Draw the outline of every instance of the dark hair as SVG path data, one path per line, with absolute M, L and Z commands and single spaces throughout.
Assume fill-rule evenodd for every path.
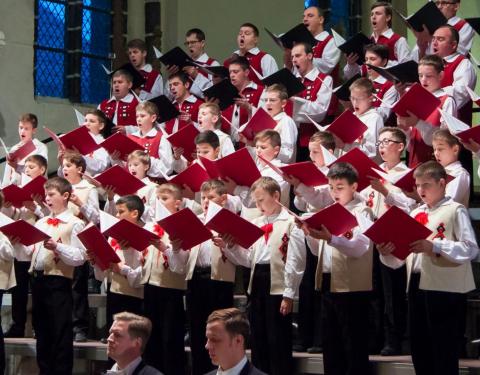
M 316 132 L 310 137 L 309 142 L 319 142 L 322 146 L 328 150 L 335 150 L 336 146 L 335 138 L 334 137 L 332 133 L 328 131 L 319 131 L 317 132 Z
M 136 210 L 138 213 L 138 220 L 140 220 L 144 212 L 144 204 L 141 198 L 135 195 L 125 195 L 127 196 L 120 197 L 115 203 L 116 207 L 117 206 L 121 204 L 125 204 L 127 208 L 128 211 L 132 211 Z
M 185 36 L 188 37 L 194 34 L 199 40 L 200 41 L 204 41 L 206 38 L 205 34 L 201 29 L 197 28 L 191 28 L 193 29 L 189 29 L 186 33 Z
M 311 44 L 306 42 L 297 42 L 299 43 L 295 43 L 294 47 L 301 46 L 305 47 L 304 48 L 304 50 L 307 55 L 309 54 L 313 54 L 313 48 Z
M 169 81 L 175 78 L 177 78 L 185 85 L 188 83 L 190 83 L 190 80 L 188 75 L 182 71 L 178 71 L 178 72 L 171 74 L 168 78 Z
M 392 26 L 393 10 L 391 4 L 387 2 L 383 1 L 378 1 L 371 5 L 370 10 L 372 10 L 375 8 L 380 7 L 384 7 L 386 16 L 390 16 L 390 21 L 387 23 L 390 28 Z
M 140 338 L 142 343 L 140 349 L 142 353 L 144 352 L 146 345 L 150 337 L 152 328 L 152 323 L 148 318 L 125 311 L 113 315 L 113 321 L 123 321 L 128 323 L 128 333 L 131 338 Z
M 27 162 L 31 162 L 36 164 L 40 167 L 43 167 L 47 172 L 48 164 L 47 159 L 41 155 L 37 154 L 36 154 L 28 156 L 25 160 L 25 164 Z
M 98 118 L 99 122 L 103 123 L 104 125 L 103 129 L 101 130 L 101 134 L 104 138 L 108 138 L 112 133 L 112 129 L 114 125 L 110 119 L 108 118 L 104 112 L 98 109 L 91 109 L 86 112 L 86 114 L 90 114 L 94 115 Z
M 357 182 L 359 177 L 357 171 L 351 164 L 343 162 L 339 162 L 334 164 L 333 164 L 328 173 L 327 176 L 330 179 L 336 180 L 341 179 L 346 179 L 349 184 L 352 185 Z
M 406 135 L 403 130 L 397 127 L 387 126 L 384 127 L 379 130 L 379 135 L 388 132 L 392 134 L 396 141 L 401 142 L 406 147 L 407 143 Z
M 234 64 L 237 65 L 238 65 L 244 70 L 250 69 L 250 64 L 247 58 L 243 56 L 234 55 L 234 57 L 230 60 L 229 61 L 229 66 Z
M 80 167 L 82 173 L 85 172 L 86 168 L 86 162 L 83 156 L 78 152 L 71 150 L 66 150 L 64 154 L 63 159 L 73 164 L 77 167 Z
M 216 179 L 211 179 L 202 183 L 202 184 L 200 188 L 200 192 L 208 192 L 212 190 L 213 190 L 219 195 L 227 194 L 228 193 L 227 188 L 224 182 L 220 180 Z
M 459 32 L 452 26 L 448 24 L 446 24 L 441 26 L 437 29 L 437 30 L 441 28 L 446 28 L 450 30 L 451 36 L 451 41 L 455 41 L 458 48 L 458 46 L 460 39 Z
M 381 44 L 375 44 L 371 43 L 373 44 L 369 44 L 364 47 L 364 54 L 366 54 L 366 52 L 370 52 L 375 54 L 379 56 L 382 60 L 388 60 L 389 56 L 389 50 L 388 46 Z
M 24 113 L 26 114 L 22 114 L 19 119 L 20 122 L 28 122 L 32 124 L 32 128 L 37 128 L 38 124 L 38 119 L 36 115 L 32 113 Z
M 241 335 L 244 339 L 244 344 L 247 348 L 250 336 L 250 327 L 249 322 L 245 314 L 236 308 L 228 308 L 226 309 L 218 310 L 214 311 L 208 316 L 207 323 L 208 324 L 219 321 L 223 322 L 225 329 L 231 337 L 237 335 Z
M 248 22 L 247 23 L 243 23 L 240 27 L 240 28 L 244 27 L 248 27 L 252 29 L 254 33 L 254 34 L 257 38 L 259 36 L 259 32 L 258 28 L 253 24 Z
M 147 51 L 147 46 L 144 40 L 138 39 L 131 39 L 127 44 L 127 49 L 134 49 L 134 48 L 138 49 L 143 52 Z
M 53 189 L 57 190 L 60 194 L 69 193 L 69 197 L 71 195 L 72 191 L 72 186 L 69 181 L 62 177 L 54 177 L 47 180 L 44 185 L 44 189 L 47 190 Z
M 129 82 L 133 83 L 133 77 L 131 73 L 128 70 L 124 69 L 119 69 L 115 71 L 112 76 L 112 81 L 113 79 L 113 78 L 121 76 L 125 77 L 125 79 Z
M 418 65 L 426 65 L 434 67 L 437 73 L 441 73 L 444 69 L 444 64 L 443 60 L 440 56 L 436 55 L 427 55 L 423 57 L 419 61 Z
M 219 148 L 220 144 L 219 138 L 217 134 L 213 131 L 209 130 L 208 131 L 202 132 L 198 134 L 195 138 L 194 143 L 195 141 L 195 145 L 204 144 L 208 144 L 213 148 L 215 149 Z
M 414 178 L 423 178 L 421 177 L 431 178 L 438 182 L 440 179 L 444 179 L 446 181 L 447 177 L 447 173 L 445 169 L 441 164 L 436 161 L 431 160 L 421 164 L 415 169 L 414 174 Z

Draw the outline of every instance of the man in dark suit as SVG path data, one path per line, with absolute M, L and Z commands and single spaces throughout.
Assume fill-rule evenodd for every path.
M 205 375 L 222 375 L 228 371 L 228 375 L 267 375 L 251 365 L 246 356 L 245 350 L 250 334 L 250 328 L 248 320 L 242 312 L 235 308 L 227 308 L 229 309 L 216 310 L 210 314 L 207 321 L 206 332 L 207 342 L 205 346 L 208 351 L 213 364 L 218 365 L 218 369 Z
M 111 370 L 107 370 L 106 375 L 162 375 L 162 373 L 152 367 L 145 364 L 141 357 L 151 333 L 152 325 L 150 319 L 128 312 L 124 312 L 113 315 L 114 321 L 109 331 L 107 354 L 110 358 L 116 361 Z

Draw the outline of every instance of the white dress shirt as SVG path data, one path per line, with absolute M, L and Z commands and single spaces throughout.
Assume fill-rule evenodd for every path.
M 269 54 L 265 54 L 262 58 L 261 60 L 261 64 L 262 72 L 258 72 L 261 73 L 263 77 L 267 77 L 272 74 L 278 71 L 278 66 L 274 58 Z M 247 52 L 250 53 L 256 56 L 259 52 L 260 54 L 260 49 L 258 47 L 254 47 Z M 234 53 L 238 55 L 240 55 L 240 51 L 236 50 Z
M 284 163 L 289 164 L 295 162 L 296 154 L 296 146 L 298 134 L 298 130 L 297 126 L 291 117 L 284 112 L 281 112 L 273 117 L 277 124 L 274 129 L 280 134 L 281 142 L 281 146 L 280 151 L 277 157 Z
M 90 154 L 83 156 L 86 162 L 86 170 L 85 172 L 91 176 L 95 176 L 103 172 L 109 167 L 110 163 L 110 158 L 108 153 L 105 149 L 101 147 Z M 95 135 L 91 132 L 90 134 L 97 144 L 99 144 L 104 141 L 104 137 L 101 134 Z
M 146 90 L 141 90 L 138 96 L 142 100 L 149 100 L 157 97 L 161 95 L 163 95 L 163 79 L 161 74 L 159 74 L 156 79 L 152 87 L 150 92 L 144 91 Z M 150 64 L 146 64 L 140 69 L 145 72 L 150 73 L 153 69 L 152 65 Z
M 233 367 L 229 369 L 225 370 L 223 370 L 219 367 L 216 375 L 240 375 L 241 372 L 245 365 L 247 364 L 248 360 L 246 356 L 244 356 L 241 361 L 240 361 Z
M 111 369 L 106 371 L 106 375 L 132 375 L 137 367 L 141 363 L 142 359 L 140 356 L 133 361 L 127 365 L 124 369 L 119 369 L 117 363 L 115 363 Z
M 393 65 L 394 64 L 402 63 L 411 60 L 411 53 L 407 41 L 405 37 L 401 36 L 395 44 L 394 48 L 395 56 L 397 57 L 397 61 L 392 61 Z M 393 29 L 389 28 L 380 34 L 389 39 L 394 35 Z M 376 44 L 379 38 L 375 38 L 373 32 L 371 36 L 375 41 Z
M 332 37 L 325 46 L 321 57 L 314 57 L 313 61 L 313 65 L 321 72 L 327 74 L 331 74 L 332 70 L 336 67 L 339 62 L 341 56 L 341 52 L 336 46 Z M 330 34 L 327 31 L 323 31 L 315 36 L 315 39 L 320 42 L 324 41 Z
M 450 164 L 445 167 L 447 174 L 455 178 L 448 183 L 447 182 L 445 195 L 451 197 L 453 201 L 461 204 L 468 208 L 469 204 L 470 190 L 470 175 L 468 171 L 461 166 L 460 160 Z
M 475 32 L 471 26 L 467 21 L 459 32 L 459 43 L 457 49 L 458 52 L 464 55 L 468 54 L 472 46 L 473 39 Z M 452 26 L 456 24 L 461 20 L 459 16 L 455 16 L 448 19 L 447 23 Z

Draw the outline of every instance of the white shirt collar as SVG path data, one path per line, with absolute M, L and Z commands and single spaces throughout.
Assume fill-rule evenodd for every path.
M 135 131 L 132 135 L 133 135 L 140 138 L 149 137 L 155 137 L 157 134 L 157 129 L 153 128 L 145 135 L 142 135 L 140 130 Z
M 145 64 L 140 70 L 144 71 L 145 72 L 150 73 L 153 69 L 152 65 L 150 64 Z
M 394 35 L 392 34 L 394 34 L 392 29 L 390 28 L 388 28 L 388 29 L 381 33 L 380 36 L 383 36 L 389 39 Z M 372 34 L 372 38 L 374 36 L 373 32 Z
M 201 63 L 205 63 L 207 62 L 209 58 L 207 54 L 205 52 L 199 56 L 195 61 Z
M 282 206 L 282 209 L 279 214 L 275 215 L 267 216 L 263 215 L 263 221 L 266 223 L 270 223 L 275 222 L 281 220 L 286 220 L 290 217 L 290 213 L 284 208 Z
M 436 205 L 431 208 L 428 207 L 427 204 L 422 204 L 419 208 L 424 211 L 433 211 L 438 208 L 444 205 L 446 205 L 452 202 L 452 200 L 449 196 L 445 196 L 442 200 L 439 201 Z
M 189 96 L 184 100 L 187 102 L 194 103 L 198 100 L 197 99 L 194 95 L 190 94 L 190 96 Z M 179 103 L 175 99 L 173 103 Z
M 356 116 L 360 118 L 369 116 L 370 115 L 377 112 L 376 110 L 377 109 L 373 107 L 371 108 L 362 114 L 357 114 L 355 113 Z
M 130 103 L 132 102 L 134 98 L 133 94 L 129 93 L 123 98 L 118 100 L 125 103 Z M 117 100 L 113 95 L 109 100 L 108 102 L 114 101 Z
M 255 90 L 256 90 L 258 86 L 255 82 L 251 81 L 245 86 L 245 87 L 242 91 L 242 93 L 244 89 L 245 90 L 247 88 L 251 88 Z
M 288 115 L 283 111 L 279 113 L 272 118 L 276 121 L 280 121 Z
M 447 61 L 449 63 L 455 60 L 460 54 L 458 52 L 454 52 L 454 53 L 443 58 L 443 60 Z
M 240 361 L 233 367 L 229 369 L 225 370 L 218 368 L 217 373 L 217 375 L 239 375 L 241 371 L 248 361 L 246 356 L 244 356 L 241 361 Z
M 377 78 L 374 79 L 374 82 L 376 82 L 380 84 L 384 84 L 387 80 L 383 76 L 379 75 L 378 74 Z
M 257 55 L 260 51 L 261 50 L 257 47 L 255 47 L 251 49 L 246 52 L 250 53 L 254 55 Z M 238 55 L 240 52 L 240 50 L 236 50 L 234 53 Z
M 316 67 L 312 67 L 314 68 L 308 72 L 305 76 L 304 78 L 305 78 L 311 81 L 314 81 L 317 77 L 319 73 L 319 71 Z M 296 75 L 297 77 L 301 77 L 301 76 L 299 72 L 297 72 Z
M 450 171 L 457 169 L 463 169 L 463 168 L 460 161 L 456 161 L 446 166 L 445 169 L 447 172 Z
M 61 213 L 54 217 L 65 223 L 69 222 L 74 216 L 73 212 L 69 209 L 67 209 Z M 53 218 L 53 215 L 52 216 Z
M 107 370 L 106 374 L 109 375 L 131 375 L 141 362 L 143 358 L 139 357 L 138 357 L 127 365 L 124 369 L 118 369 L 118 367 L 117 363 L 114 364 L 111 370 Z
M 459 18 L 461 17 L 455 16 L 451 17 L 451 18 L 447 20 L 447 23 L 452 26 L 453 26 L 462 19 Z
M 319 41 L 324 41 L 330 34 L 326 31 L 325 30 L 316 35 L 315 36 L 314 38 Z

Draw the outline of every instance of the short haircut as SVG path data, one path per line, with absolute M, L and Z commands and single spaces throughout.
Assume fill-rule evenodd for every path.
M 280 100 L 287 100 L 288 98 L 288 92 L 286 88 L 283 84 L 277 83 L 276 83 L 267 87 L 265 91 L 268 93 L 271 92 L 278 93 Z
M 305 54 L 313 54 L 313 47 L 310 43 L 304 42 L 297 42 L 299 43 L 295 43 L 295 44 L 292 48 L 292 49 L 298 46 L 303 46 L 304 48 Z
M 420 59 L 418 64 L 419 66 L 424 65 L 433 67 L 437 73 L 444 71 L 444 64 L 443 60 L 440 56 L 436 55 L 426 55 Z
M 374 88 L 373 83 L 370 79 L 365 77 L 361 77 L 356 80 L 350 85 L 349 90 L 351 91 L 354 89 L 358 89 L 366 91 L 371 96 L 374 92 Z
M 132 211 L 137 210 L 138 214 L 138 220 L 140 220 L 144 212 L 144 204 L 141 198 L 136 195 L 125 195 L 127 196 L 120 197 L 115 203 L 116 206 L 123 204 L 125 204 L 127 210 L 131 212 Z
M 393 140 L 400 142 L 406 147 L 407 143 L 406 135 L 403 130 L 397 127 L 388 126 L 384 126 L 379 132 L 379 136 L 380 135 L 387 132 L 391 134 L 392 134 L 393 138 L 396 138 Z
M 270 177 L 263 176 L 254 182 L 250 189 L 252 192 L 259 188 L 264 190 L 272 196 L 273 196 L 275 192 L 278 192 L 281 196 L 281 189 L 277 181 L 274 179 Z
M 178 72 L 171 74 L 168 78 L 169 81 L 175 78 L 177 78 L 185 85 L 188 83 L 190 83 L 190 80 L 188 75 L 182 71 L 178 71 Z
M 107 125 L 108 119 L 104 112 L 98 109 L 90 109 L 85 113 L 87 114 L 91 114 L 97 117 L 98 121 L 104 124 L 105 125 Z
M 243 23 L 240 27 L 240 28 L 244 27 L 248 27 L 252 29 L 254 33 L 254 34 L 257 38 L 259 35 L 259 30 L 254 24 L 247 22 L 248 23 Z
M 335 150 L 336 146 L 335 138 L 334 137 L 332 133 L 328 131 L 317 131 L 310 137 L 309 142 L 315 143 L 319 143 L 328 150 Z
M 202 183 L 201 187 L 200 188 L 200 192 L 208 192 L 212 190 L 213 190 L 219 195 L 227 194 L 228 193 L 227 188 L 224 182 L 220 180 L 216 179 L 211 179 Z
M 212 148 L 216 149 L 220 147 L 220 143 L 218 135 L 213 131 L 209 130 L 208 131 L 202 132 L 198 134 L 195 138 L 194 143 L 195 141 L 195 145 L 203 144 L 207 144 L 211 146 Z
M 31 162 L 37 165 L 41 168 L 42 166 L 47 172 L 48 167 L 48 163 L 46 158 L 41 155 L 37 154 L 33 154 L 35 155 L 31 155 L 26 158 L 25 162 Z
M 364 55 L 368 52 L 372 53 L 378 56 L 383 60 L 388 60 L 389 58 L 389 50 L 388 46 L 381 44 L 377 44 L 371 43 L 373 44 L 369 44 L 364 47 Z
M 447 143 L 450 147 L 459 146 L 460 148 L 461 144 L 457 137 L 453 136 L 448 130 L 449 129 L 437 129 L 433 134 L 432 138 L 432 142 L 435 141 L 443 141 Z
M 383 1 L 378 1 L 371 5 L 370 10 L 372 10 L 375 8 L 380 7 L 384 7 L 386 16 L 390 16 L 390 21 L 388 22 L 388 26 L 390 27 L 392 26 L 393 10 L 392 6 L 390 3 Z
M 63 160 L 65 160 L 75 165 L 76 167 L 80 167 L 82 173 L 85 172 L 86 168 L 86 162 L 84 158 L 79 152 L 71 150 L 66 150 L 63 156 Z
M 346 179 L 349 185 L 352 185 L 358 181 L 359 176 L 357 170 L 349 163 L 339 162 L 332 165 L 327 174 L 328 178 L 333 180 Z
M 458 46 L 460 39 L 459 32 L 452 26 L 448 24 L 447 24 L 440 26 L 437 30 L 442 28 L 446 28 L 450 30 L 451 36 L 450 41 L 452 41 L 456 42 L 457 46 Z
M 219 106 L 217 103 L 209 102 L 205 102 L 200 105 L 199 109 L 201 109 L 206 108 L 204 109 L 209 109 L 213 116 L 218 116 L 218 120 L 217 121 L 214 125 L 215 125 L 215 128 L 219 128 L 221 125 L 221 111 Z
M 139 160 L 142 164 L 147 165 L 149 169 L 151 165 L 151 160 L 150 156 L 147 151 L 141 150 L 135 150 L 128 155 L 127 159 L 127 163 L 134 159 Z
M 72 191 L 72 186 L 69 181 L 62 177 L 60 177 L 56 176 L 47 180 L 44 185 L 44 189 L 46 190 L 50 190 L 54 189 L 58 191 L 60 194 L 69 193 L 69 197 L 71 195 Z
M 127 44 L 127 49 L 138 49 L 143 52 L 146 52 L 147 50 L 147 46 L 144 40 L 140 39 L 131 39 Z
M 144 111 L 150 115 L 158 115 L 158 109 L 156 104 L 152 102 L 148 101 L 143 101 L 145 102 L 141 102 L 137 105 L 135 110 L 138 112 L 139 111 Z
M 140 338 L 142 343 L 141 346 L 141 352 L 143 353 L 150 336 L 152 329 L 152 323 L 148 318 L 128 312 L 122 312 L 113 315 L 113 321 L 122 321 L 128 323 L 128 333 L 131 338 Z
M 315 6 L 313 5 L 308 7 L 305 9 L 313 8 L 317 10 L 319 18 L 320 17 L 324 17 L 325 15 L 325 11 L 321 8 L 319 6 Z
M 38 119 L 36 115 L 32 113 L 23 113 L 19 118 L 19 122 L 26 122 L 31 123 L 32 127 L 32 128 L 36 129 L 38 126 Z
M 254 138 L 254 144 L 255 144 L 259 141 L 269 141 L 273 148 L 274 147 L 281 147 L 281 138 L 280 134 L 276 131 L 272 129 L 265 129 L 256 134 Z
M 205 34 L 201 29 L 197 28 L 191 28 L 193 29 L 189 29 L 186 33 L 185 36 L 188 37 L 194 34 L 199 41 L 204 41 L 206 38 Z
M 446 181 L 447 177 L 447 173 L 445 169 L 441 164 L 436 161 L 431 160 L 421 164 L 415 169 L 414 174 L 414 178 L 431 178 L 438 182 L 440 179 L 444 179 Z
M 112 80 L 117 77 L 124 77 L 128 82 L 133 83 L 133 77 L 131 73 L 128 70 L 124 69 L 119 69 L 115 71 L 112 76 Z
M 250 64 L 248 60 L 245 56 L 239 56 L 235 55 L 230 61 L 229 59 L 229 66 L 234 65 L 239 65 L 242 70 L 245 70 L 250 69 Z
M 175 199 L 180 200 L 183 198 L 182 191 L 178 186 L 178 185 L 171 183 L 166 183 L 159 185 L 157 188 L 157 193 L 162 194 L 168 194 L 172 195 Z
M 222 322 L 224 325 L 226 330 L 231 338 L 234 336 L 239 335 L 243 336 L 244 340 L 245 347 L 247 348 L 250 337 L 250 325 L 248 320 L 245 314 L 236 308 L 226 308 L 228 309 L 215 310 L 209 315 L 207 321 L 207 325 L 216 322 Z

